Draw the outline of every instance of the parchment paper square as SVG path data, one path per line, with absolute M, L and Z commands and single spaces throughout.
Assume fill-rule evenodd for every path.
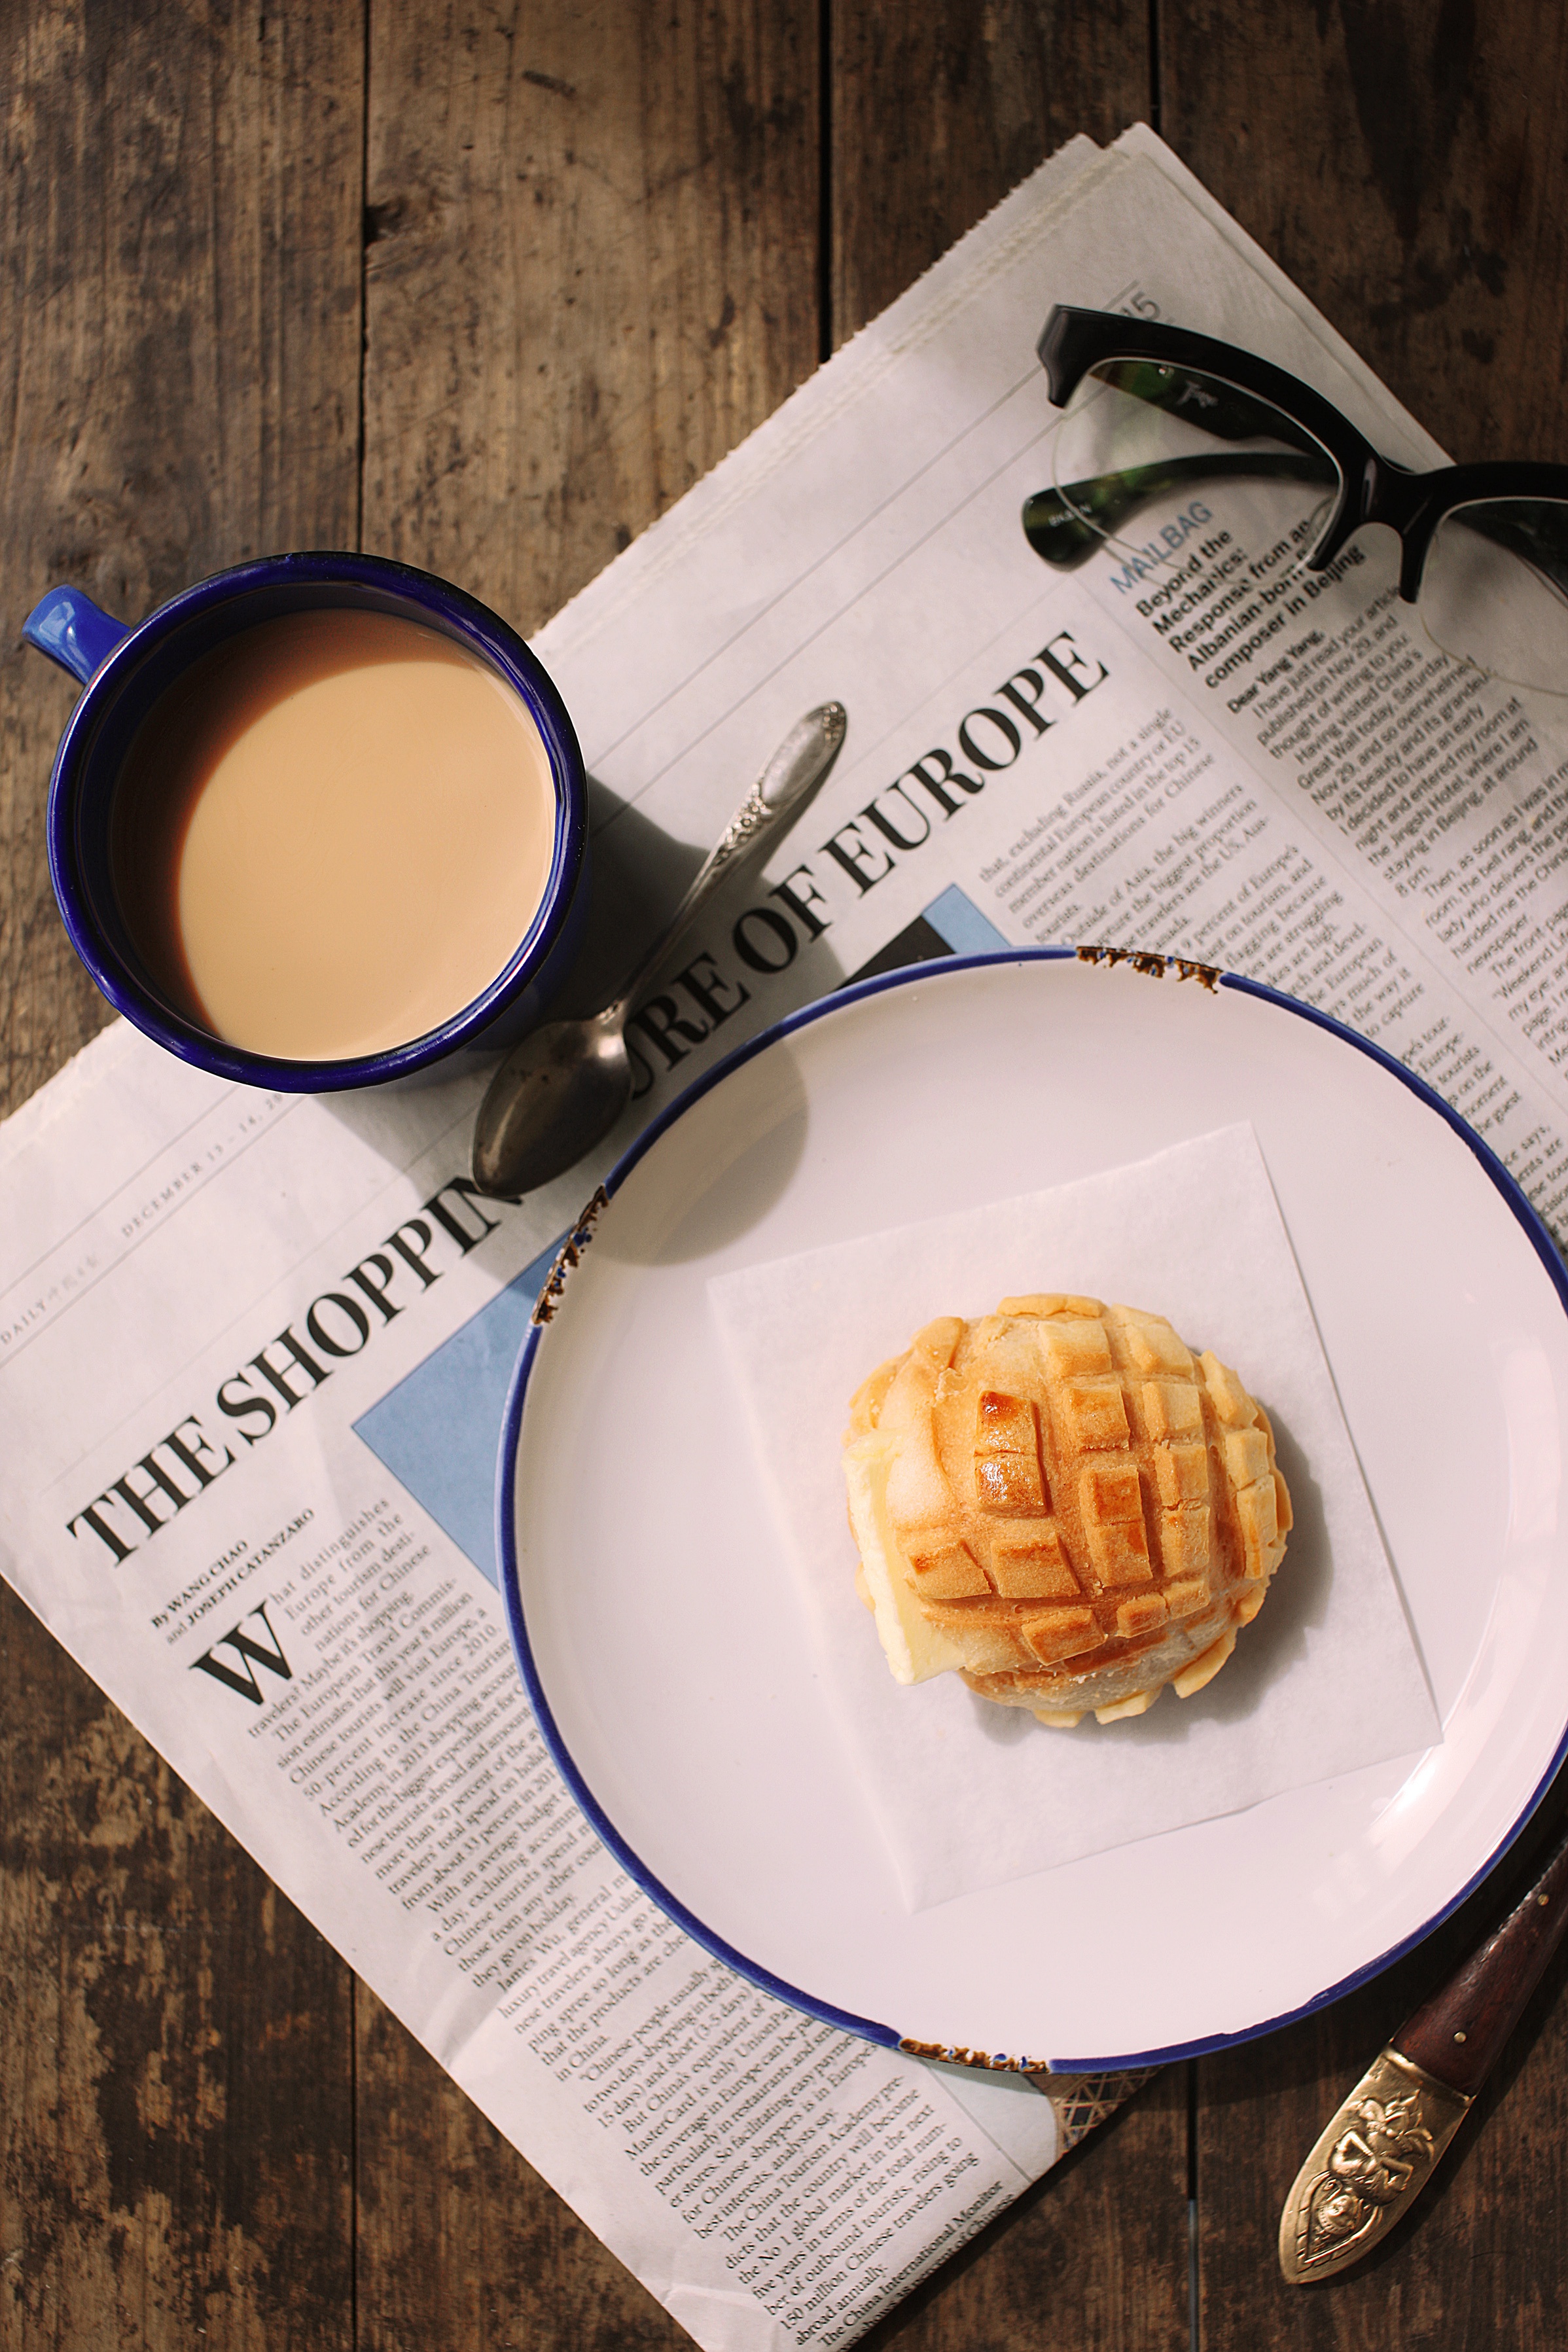
M 1090 1179 L 714 1277 L 709 1297 L 744 1402 L 767 1493 L 811 1619 L 821 1673 L 859 1786 L 882 1832 L 911 1910 L 1254 1804 L 1273 1795 L 1433 1745 L 1441 1728 L 1261 1153 L 1250 1126 L 1241 1124 Z M 1082 1293 L 1166 1315 L 1188 1343 L 1232 1364 L 1270 1413 L 1298 1522 L 1263 1610 L 1216 1680 L 1185 1703 L 1166 1691 L 1144 1717 L 1062 1731 L 975 1696 L 951 1673 L 910 1688 L 892 1682 L 869 1614 L 857 1599 L 839 1452 L 849 1397 L 866 1375 L 937 1315 L 989 1313 L 1002 1297 L 1050 1289 Z

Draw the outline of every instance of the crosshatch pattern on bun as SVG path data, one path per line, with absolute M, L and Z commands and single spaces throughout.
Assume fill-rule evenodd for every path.
M 1185 1698 L 1214 1678 L 1259 1606 L 1284 1553 L 1291 1510 L 1267 1413 L 1213 1352 L 1194 1353 L 1162 1316 L 1055 1292 L 1004 1299 L 994 1316 L 937 1318 L 866 1380 L 852 1400 L 844 1454 L 851 1528 L 861 1555 L 857 1589 L 873 1612 L 893 1676 L 907 1684 L 955 1669 L 973 1691 L 1068 1727 L 1091 1710 L 1101 1722 L 1143 1713 L 1168 1682 Z

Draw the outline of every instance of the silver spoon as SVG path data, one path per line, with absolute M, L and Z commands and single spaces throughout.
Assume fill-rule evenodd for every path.
M 613 1126 L 631 1096 L 631 1066 L 623 1032 L 638 996 L 675 940 L 732 869 L 760 855 L 799 815 L 829 772 L 847 732 L 847 712 L 837 701 L 812 709 L 790 730 L 695 877 L 668 925 L 616 1000 L 588 1019 L 555 1021 L 530 1033 L 502 1061 L 489 1083 L 477 1117 L 472 1153 L 472 1179 L 482 1193 L 514 1198 L 543 1184 L 578 1161 Z

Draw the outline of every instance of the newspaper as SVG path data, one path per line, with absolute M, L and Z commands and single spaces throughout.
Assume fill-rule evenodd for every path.
M 1439 455 L 1356 358 L 1152 134 L 1139 128 L 1109 151 L 1073 141 L 547 626 L 537 644 L 576 717 L 595 788 L 595 914 L 580 990 L 605 992 L 658 927 L 776 740 L 814 703 L 844 700 L 851 736 L 820 801 L 767 867 L 717 898 L 636 1014 L 637 1098 L 620 1131 L 573 1175 L 515 1205 L 480 1200 L 463 1173 L 482 1069 L 458 1067 L 426 1086 L 324 1100 L 246 1092 L 195 1074 L 115 1024 L 0 1131 L 0 1423 L 6 1465 L 0 1566 L 33 1609 L 470 2096 L 705 2347 L 845 2345 L 1052 2163 L 1126 2083 L 1049 2086 L 927 2064 L 796 2014 L 690 1944 L 617 1867 L 572 1804 L 521 1696 L 497 1590 L 491 1493 L 503 1394 L 552 1246 L 637 1128 L 731 1045 L 855 973 L 952 950 L 1068 940 L 1164 950 L 1257 973 L 1330 1009 L 1423 1074 L 1479 1128 L 1560 1231 L 1568 1197 L 1568 985 L 1556 948 L 1568 923 L 1568 746 L 1539 710 L 1433 652 L 1395 602 L 1375 533 L 1310 590 L 1261 548 L 1196 527 L 1177 583 L 1111 551 L 1060 579 L 1023 541 L 1021 499 L 1050 478 L 1051 410 L 1032 345 L 1056 299 L 1180 320 L 1265 353 L 1316 383 L 1407 463 Z

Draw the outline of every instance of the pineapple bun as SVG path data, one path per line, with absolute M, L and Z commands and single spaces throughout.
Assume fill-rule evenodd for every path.
M 872 1611 L 893 1677 L 910 1684 L 954 1669 L 974 1693 L 1067 1727 L 1091 1711 L 1100 1722 L 1143 1713 L 1168 1682 L 1185 1698 L 1213 1678 L 1259 1608 L 1284 1552 L 1291 1511 L 1268 1417 L 1234 1372 L 1208 1352 L 1194 1355 L 1163 1317 L 1074 1295 L 1005 1297 L 994 1316 L 935 1319 L 862 1384 L 852 1401 L 844 1458 L 861 1596 Z

